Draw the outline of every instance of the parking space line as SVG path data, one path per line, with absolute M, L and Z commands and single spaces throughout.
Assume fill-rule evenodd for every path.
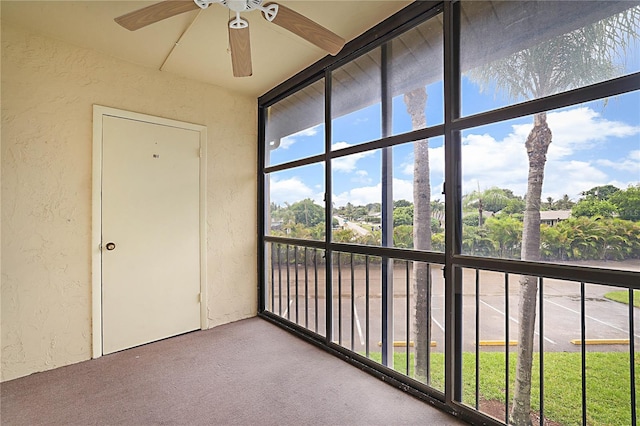
M 354 299 L 353 306 L 354 310 L 354 314 L 356 322 L 357 329 L 361 344 L 364 345 L 365 343 L 359 318 L 357 311 L 356 305 Z
M 282 315 L 282 317 L 286 317 L 289 309 L 290 308 L 292 303 L 293 303 L 293 299 L 292 298 L 289 302 L 288 306 L 287 307 Z
M 444 333 L 444 328 L 432 315 L 432 320 Z
M 505 316 L 505 313 L 494 307 L 482 300 L 480 300 L 480 302 L 490 308 L 504 316 Z M 544 340 L 550 343 L 555 345 L 557 343 L 547 337 L 544 337 Z M 510 316 L 509 315 L 509 319 L 517 324 L 519 324 L 518 320 Z M 539 336 L 539 332 L 538 331 L 534 331 L 535 335 Z
M 616 326 L 600 320 L 596 318 L 592 317 L 588 315 L 585 315 L 585 317 L 594 321 L 602 324 L 609 327 L 623 332 L 628 334 L 630 330 L 625 330 Z M 578 315 L 580 315 L 580 312 L 570 308 L 566 307 L 555 302 L 549 301 L 551 300 L 546 300 L 545 302 L 555 305 L 561 308 L 565 309 Z M 634 337 L 640 338 L 640 335 L 634 333 Z

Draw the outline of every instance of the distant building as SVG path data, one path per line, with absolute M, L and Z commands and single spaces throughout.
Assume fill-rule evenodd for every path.
M 547 211 L 540 211 L 540 220 L 541 224 L 546 224 L 550 226 L 556 225 L 559 221 L 567 220 L 571 214 L 571 210 L 551 210 Z
M 284 222 L 280 219 L 272 219 L 271 222 L 271 230 L 281 230 Z

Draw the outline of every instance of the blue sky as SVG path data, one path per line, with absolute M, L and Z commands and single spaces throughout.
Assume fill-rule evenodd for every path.
M 598 185 L 611 184 L 621 188 L 640 183 L 640 91 L 611 98 L 547 112 L 553 139 L 548 152 L 542 198 L 559 198 L 566 194 L 575 201 L 580 197 L 580 192 Z M 462 163 L 463 193 L 495 186 L 511 189 L 517 195 L 525 195 L 528 164 L 524 143 L 533 123 L 531 116 L 463 131 Z M 358 205 L 381 201 L 381 150 L 352 155 L 334 160 L 332 198 L 337 207 L 349 202 Z M 321 163 L 272 174 L 270 187 L 271 201 L 279 204 L 292 203 L 308 197 L 322 205 L 324 190 L 324 168 Z M 381 138 L 379 103 L 333 120 L 333 150 Z M 271 153 L 272 165 L 321 153 L 324 145 L 324 125 L 319 125 L 283 139 L 280 148 Z M 412 200 L 413 156 L 413 143 L 393 147 L 393 198 Z M 469 114 L 504 106 L 507 101 L 490 93 L 481 93 L 473 83 L 463 79 L 463 112 Z M 444 171 L 443 137 L 429 139 L 432 199 L 443 198 L 441 194 Z M 425 112 L 429 126 L 443 123 L 442 83 L 427 86 L 428 98 Z M 393 101 L 393 135 L 411 130 L 411 123 L 401 96 Z M 640 68 L 634 63 L 631 70 Z

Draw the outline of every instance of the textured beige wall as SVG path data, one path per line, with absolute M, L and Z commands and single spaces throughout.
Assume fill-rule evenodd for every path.
M 97 104 L 204 125 L 208 127 L 208 315 L 210 327 L 256 315 L 256 157 L 256 99 L 236 95 L 222 88 L 198 83 L 134 65 L 94 52 L 2 25 L 2 140 L 2 230 L 1 345 L 2 381 L 88 359 L 91 355 L 91 195 L 92 105 Z

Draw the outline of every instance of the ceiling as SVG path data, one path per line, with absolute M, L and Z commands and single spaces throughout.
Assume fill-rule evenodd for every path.
M 173 17 L 133 32 L 128 31 L 114 22 L 113 18 L 154 3 L 153 1 L 99 1 L 95 0 L 73 1 L 13 1 L 1 0 L 1 23 L 16 26 L 78 46 L 93 49 L 127 61 L 194 80 L 221 86 L 246 95 L 258 97 L 269 90 L 325 56 L 326 52 L 278 26 L 265 20 L 258 10 L 242 14 L 250 23 L 253 72 L 251 77 L 233 78 L 228 43 L 227 23 L 229 19 L 229 10 L 215 3 L 205 10 L 197 10 Z M 411 0 L 343 0 L 337 1 L 301 0 L 284 0 L 279 2 L 319 23 L 344 38 L 348 42 L 409 4 Z

